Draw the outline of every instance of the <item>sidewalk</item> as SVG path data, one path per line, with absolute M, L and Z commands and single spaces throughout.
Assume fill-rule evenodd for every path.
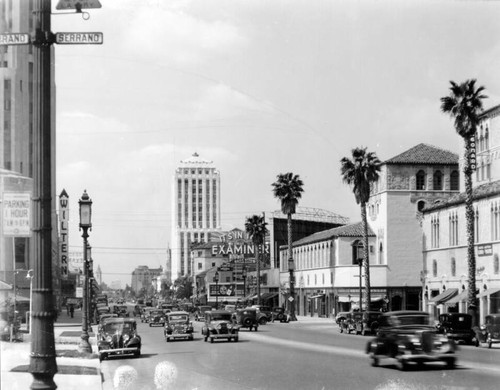
M 81 339 L 81 310 L 76 310 L 73 318 L 62 312 L 54 326 L 54 333 L 56 352 L 56 360 L 58 371 L 54 377 L 54 381 L 59 389 L 67 390 L 87 388 L 92 389 L 102 389 L 100 365 L 97 355 L 95 333 L 90 333 L 89 341 L 92 347 L 93 354 L 87 358 L 78 356 L 78 345 Z M 31 344 L 31 335 L 24 333 L 22 342 L 0 342 L 0 351 L 1 371 L 0 388 L 12 390 L 28 390 L 33 382 L 33 377 L 28 371 L 30 362 Z M 96 331 L 96 325 L 92 329 Z

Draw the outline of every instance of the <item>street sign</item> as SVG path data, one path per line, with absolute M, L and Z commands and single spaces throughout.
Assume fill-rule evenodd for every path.
M 29 44 L 30 42 L 30 37 L 28 33 L 4 33 L 0 34 L 0 45 L 20 45 Z
M 56 38 L 56 43 L 59 44 L 103 44 L 103 32 L 60 32 L 55 34 Z
M 99 1 L 100 0 L 59 0 L 58 4 L 56 5 L 56 9 L 59 10 L 66 10 L 85 9 L 100 8 L 102 7 Z

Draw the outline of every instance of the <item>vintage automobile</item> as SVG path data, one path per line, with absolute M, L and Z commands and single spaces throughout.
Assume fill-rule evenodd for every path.
M 282 307 L 274 307 L 272 310 L 272 314 L 271 321 L 273 322 L 277 320 L 281 323 L 285 323 L 289 322 L 289 318 L 288 313 L 286 313 L 284 308 Z
M 216 339 L 225 339 L 229 341 L 233 340 L 238 343 L 240 326 L 233 323 L 232 318 L 233 314 L 231 312 L 223 310 L 214 310 L 205 312 L 205 322 L 202 328 L 201 332 L 204 337 L 205 343 L 209 338 L 212 344 Z
M 144 304 L 138 304 L 134 306 L 134 308 L 133 313 L 134 317 L 141 316 L 142 310 L 145 306 Z
M 103 327 L 99 329 L 98 346 L 98 352 L 99 360 L 101 361 L 109 357 L 115 356 L 132 355 L 138 358 L 141 354 L 141 338 L 137 333 L 137 325 L 135 319 L 127 318 L 110 318 L 104 321 Z
M 379 329 L 375 338 L 367 343 L 366 351 L 371 358 L 373 366 L 378 366 L 381 358 L 392 358 L 400 370 L 405 370 L 410 363 L 416 363 L 420 365 L 426 362 L 444 362 L 448 368 L 454 368 L 456 363 L 456 343 L 445 335 L 437 333 L 436 328 L 431 325 L 429 313 L 420 311 L 395 311 L 382 314 L 379 319 Z
M 113 312 L 117 314 L 120 317 L 129 317 L 128 307 L 125 305 L 115 305 L 113 308 Z
M 356 332 L 356 324 L 357 322 L 362 320 L 363 316 L 362 312 L 356 311 L 358 312 L 349 312 L 346 316 L 346 317 L 340 324 L 340 331 L 341 333 L 345 332 L 349 334 L 352 332 Z
M 476 329 L 475 345 L 479 346 L 483 343 L 487 343 L 489 349 L 495 343 L 500 343 L 500 313 L 495 314 L 490 314 L 485 317 L 485 324 L 480 327 Z
M 250 307 L 257 309 L 258 315 L 259 324 L 264 326 L 267 322 L 272 321 L 272 310 L 269 306 L 257 305 L 253 305 Z
M 106 314 L 110 314 L 111 312 L 109 306 L 106 306 L 102 305 L 96 307 L 94 313 L 94 317 L 93 315 L 94 321 L 95 321 L 100 318 L 101 315 Z M 94 323 L 95 325 L 95 322 Z
M 194 340 L 193 331 L 194 333 L 193 325 L 190 321 L 189 313 L 182 311 L 173 311 L 166 314 L 166 320 L 164 328 L 164 333 L 165 341 L 168 342 L 171 340 L 180 339 Z
M 464 313 L 444 313 L 439 315 L 436 326 L 438 333 L 444 334 L 448 337 L 453 339 L 458 342 L 462 341 L 467 344 L 472 344 L 475 337 L 475 333 L 472 328 L 472 316 Z
M 146 324 L 149 320 L 149 313 L 154 309 L 150 307 L 144 307 L 141 314 L 141 322 L 146 322 Z
M 369 311 L 365 312 L 361 312 L 362 315 L 360 319 L 358 315 L 352 317 L 356 319 L 354 325 L 354 330 L 356 334 L 360 334 L 364 336 L 368 334 L 376 334 L 377 330 L 378 330 L 379 324 L 378 320 L 382 313 L 374 311 Z
M 212 307 L 210 306 L 200 306 L 196 309 L 195 314 L 195 320 L 198 321 L 204 321 L 205 317 L 205 313 L 212 310 Z
M 242 328 L 248 328 L 251 332 L 253 328 L 257 332 L 259 324 L 259 319 L 258 314 L 259 314 L 255 308 L 251 308 L 247 307 L 248 308 L 239 309 L 232 313 L 233 322 L 238 325 Z
M 342 321 L 344 321 L 350 313 L 351 312 L 338 312 L 335 317 L 335 321 L 340 328 L 340 326 Z
M 166 316 L 162 309 L 154 309 L 149 311 L 149 316 L 147 322 L 148 322 L 150 327 L 157 326 L 165 326 L 165 318 Z

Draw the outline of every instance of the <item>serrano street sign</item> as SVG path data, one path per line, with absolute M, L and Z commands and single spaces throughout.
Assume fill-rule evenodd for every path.
M 0 45 L 20 45 L 29 44 L 30 42 L 30 37 L 28 33 L 4 33 L 0 34 Z
M 56 38 L 55 42 L 58 44 L 103 44 L 103 32 L 59 32 L 55 34 Z
M 99 0 L 60 0 L 56 6 L 57 11 L 58 10 L 79 9 L 90 9 L 101 8 L 101 4 L 100 4 Z

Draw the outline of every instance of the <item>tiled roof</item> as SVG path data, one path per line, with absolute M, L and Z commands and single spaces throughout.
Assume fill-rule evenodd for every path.
M 331 239 L 337 237 L 363 237 L 362 226 L 362 222 L 357 223 L 343 226 L 330 229 L 324 231 L 318 232 L 294 242 L 293 245 L 294 247 L 302 245 L 326 240 Z M 375 235 L 368 225 L 368 236 L 374 237 Z
M 384 162 L 386 164 L 440 164 L 445 165 L 454 164 L 458 164 L 459 156 L 452 152 L 427 144 L 421 143 L 406 151 Z
M 500 180 L 493 182 L 484 184 L 473 188 L 473 201 L 493 196 L 500 194 Z M 465 204 L 466 193 L 462 192 L 451 197 L 444 201 L 434 204 L 428 206 L 423 209 L 423 212 L 430 212 L 435 210 L 454 206 L 458 205 Z

